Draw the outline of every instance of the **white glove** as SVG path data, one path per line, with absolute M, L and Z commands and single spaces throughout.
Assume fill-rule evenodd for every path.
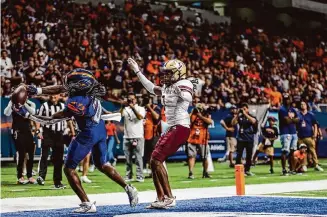
M 131 58 L 128 58 L 127 62 L 128 62 L 129 67 L 136 73 L 140 71 L 139 68 L 138 63 L 137 65 L 136 61 Z

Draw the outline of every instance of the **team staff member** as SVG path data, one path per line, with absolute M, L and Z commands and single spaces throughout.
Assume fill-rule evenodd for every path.
M 309 112 L 308 111 L 308 106 L 306 102 L 301 100 L 300 104 L 301 110 L 299 116 L 299 122 L 297 125 L 299 141 L 297 142 L 300 144 L 304 144 L 308 147 L 308 151 L 312 157 L 313 163 L 313 165 L 317 171 L 323 171 L 323 167 L 322 169 L 318 164 L 318 159 L 315 148 L 316 144 L 315 140 L 317 139 L 318 132 L 317 123 L 316 119 L 313 113 Z
M 237 131 L 237 126 L 232 126 L 231 122 L 234 117 L 237 116 L 237 107 L 234 105 L 232 105 L 230 109 L 230 114 L 229 114 L 220 122 L 222 126 L 226 131 L 226 138 L 227 152 L 229 156 L 230 166 L 232 168 L 234 168 L 233 155 L 235 151 L 237 143 L 236 135 Z
M 273 166 L 274 147 L 273 146 L 274 142 L 278 137 L 278 130 L 275 126 L 277 119 L 271 116 L 268 118 L 269 125 L 267 126 L 263 126 L 262 129 L 262 133 L 263 139 L 262 143 L 260 143 L 255 154 L 253 158 L 253 162 L 256 162 L 259 153 L 264 153 L 269 157 L 270 161 L 270 173 L 272 174 L 274 173 Z
M 254 135 L 256 134 L 258 125 L 256 118 L 249 114 L 249 109 L 248 104 L 244 103 L 241 107 L 240 111 L 238 112 L 237 116 L 234 117 L 232 121 L 232 125 L 234 126 L 238 124 L 239 126 L 238 130 L 237 143 L 237 153 L 236 164 L 241 164 L 241 160 L 244 148 L 245 150 L 246 148 L 246 156 L 245 175 L 249 176 L 253 176 L 254 175 L 251 171 L 250 173 L 250 168 L 252 163 L 252 159 L 254 140 Z
M 202 104 L 197 104 L 196 107 L 192 111 L 190 115 L 191 123 L 191 130 L 190 135 L 188 139 L 188 156 L 189 174 L 188 179 L 194 179 L 193 170 L 195 163 L 198 150 L 203 161 L 203 178 L 211 178 L 207 171 L 208 167 L 208 162 L 207 158 L 210 151 L 208 145 L 209 136 L 208 127 L 212 122 L 211 116 L 209 113 L 205 112 Z
M 52 148 L 52 156 L 51 158 L 54 166 L 53 177 L 54 187 L 57 189 L 63 189 L 66 187 L 62 183 L 62 169 L 63 165 L 64 145 L 63 135 L 67 126 L 67 121 L 63 121 L 52 125 L 45 125 L 40 128 L 40 124 L 37 124 L 38 129 L 37 129 L 36 133 L 39 138 L 43 139 L 41 147 L 41 158 L 39 164 L 39 176 L 37 179 L 38 185 L 44 185 L 47 173 L 49 149 Z M 63 102 L 59 102 L 61 96 L 59 95 L 51 95 L 48 101 L 42 104 L 39 111 L 39 115 L 49 117 L 58 112 L 63 111 L 65 106 Z M 68 121 L 68 125 L 73 137 L 75 137 L 75 133 L 74 128 L 71 121 Z
M 144 126 L 144 140 L 145 138 L 144 147 L 144 151 L 143 164 L 145 169 L 149 168 L 149 172 L 150 170 L 151 172 L 149 163 L 150 161 L 151 155 L 154 149 L 154 147 L 160 135 L 158 135 L 158 125 L 160 122 L 160 115 L 161 111 L 159 106 L 152 103 L 152 98 L 151 98 L 147 95 L 143 97 L 143 103 L 145 107 L 146 112 Z M 147 172 L 148 170 L 144 171 Z
M 278 111 L 279 121 L 279 126 L 280 138 L 282 146 L 281 162 L 282 166 L 282 173 L 285 177 L 288 173 L 286 169 L 286 161 L 288 157 L 290 160 L 293 153 L 297 148 L 297 144 L 298 138 L 296 129 L 296 125 L 299 121 L 298 114 L 297 116 L 297 111 L 291 106 L 292 104 L 291 98 L 288 94 L 284 94 L 283 97 L 283 104 L 280 108 L 279 113 Z M 291 163 L 289 167 L 292 167 Z
M 32 174 L 34 155 L 35 145 L 33 137 L 32 131 L 31 121 L 25 118 L 18 114 L 17 114 L 15 106 L 10 100 L 7 106 L 4 111 L 4 115 L 8 116 L 12 115 L 12 129 L 15 147 L 16 151 L 17 167 L 17 184 L 25 184 L 29 183 L 33 184 L 37 184 L 36 180 L 33 178 Z M 29 113 L 34 114 L 36 112 L 35 108 L 35 104 L 31 101 L 27 100 L 25 106 Z M 28 180 L 24 180 L 23 172 L 23 168 L 25 156 L 26 152 L 28 154 L 28 158 L 26 167 L 27 171 L 27 176 Z

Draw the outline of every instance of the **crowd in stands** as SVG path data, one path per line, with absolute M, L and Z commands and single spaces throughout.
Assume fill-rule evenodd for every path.
M 151 10 L 150 4 L 140 1 L 127 0 L 121 8 L 113 2 L 107 4 L 101 3 L 97 5 L 87 4 L 79 4 L 68 1 L 15 0 L 3 4 L 1 15 L 2 20 L 1 41 L 1 97 L 9 97 L 12 87 L 23 82 L 39 86 L 61 84 L 64 75 L 72 69 L 80 67 L 92 70 L 101 83 L 107 87 L 106 101 L 119 102 L 129 91 L 145 95 L 146 91 L 129 68 L 126 61 L 130 56 L 136 59 L 146 75 L 155 83 L 159 83 L 160 68 L 167 59 L 178 58 L 186 64 L 189 76 L 197 87 L 194 103 L 203 102 L 222 109 L 227 103 L 235 104 L 245 103 L 269 103 L 276 108 L 281 105 L 283 93 L 288 92 L 296 103 L 304 98 L 315 111 L 317 103 L 327 103 L 327 42 L 322 35 L 302 38 L 270 34 L 263 29 L 254 26 L 235 29 L 233 25 L 210 23 L 198 16 L 194 19 L 183 19 L 183 12 L 170 4 L 162 11 Z

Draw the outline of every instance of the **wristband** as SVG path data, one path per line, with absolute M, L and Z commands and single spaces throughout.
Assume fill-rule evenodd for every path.
M 37 88 L 37 95 L 43 94 L 42 93 L 42 88 Z
M 36 130 L 36 132 L 34 133 L 39 134 L 40 132 L 40 130 Z

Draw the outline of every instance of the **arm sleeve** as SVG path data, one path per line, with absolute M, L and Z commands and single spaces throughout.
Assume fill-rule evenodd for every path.
M 182 91 L 180 97 L 184 100 L 188 102 L 192 102 L 192 94 L 191 93 Z
M 177 87 L 179 92 L 179 96 L 184 100 L 188 102 L 192 102 L 193 98 L 192 100 L 193 92 L 193 84 L 189 81 L 184 80 L 180 82 Z
M 146 112 L 144 107 L 140 107 L 139 112 L 142 116 L 144 118 L 146 114 Z
M 40 123 L 43 125 L 51 125 L 55 124 L 59 122 L 65 121 L 70 119 L 69 117 L 61 119 L 57 119 L 45 120 L 38 117 L 36 117 L 32 115 L 31 114 L 28 118 L 33 121 Z
M 151 93 L 152 94 L 156 95 L 154 91 L 154 89 L 155 85 L 150 81 L 140 72 L 136 73 L 136 74 L 138 77 L 143 86 L 147 89 L 147 91 Z
M 12 113 L 12 101 L 10 100 L 7 106 L 4 110 L 4 114 L 7 116 L 10 116 Z
M 27 109 L 30 114 L 35 115 L 36 113 L 36 108 L 34 103 L 28 100 L 25 104 L 26 109 Z

